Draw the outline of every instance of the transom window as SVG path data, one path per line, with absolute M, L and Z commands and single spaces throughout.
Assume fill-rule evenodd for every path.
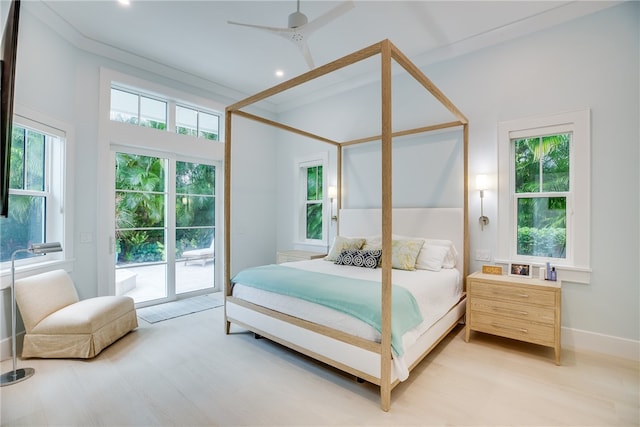
M 164 101 L 123 90 L 111 87 L 111 104 L 110 119 L 116 121 L 148 127 L 163 130 L 167 129 L 167 103 Z
M 219 138 L 219 117 L 213 114 L 204 112 L 197 109 L 176 105 L 176 133 L 181 134 L 190 135 L 199 138 L 217 141 Z
M 132 90 L 112 86 L 110 102 L 110 120 L 162 130 L 170 130 L 176 133 L 202 139 L 214 141 L 219 141 L 220 116 L 197 107 L 180 105 L 169 99 L 162 99 L 136 92 Z

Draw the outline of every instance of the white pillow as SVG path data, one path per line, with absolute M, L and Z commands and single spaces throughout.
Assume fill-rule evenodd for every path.
M 444 246 L 425 244 L 422 247 L 417 258 L 415 268 L 420 269 L 434 271 L 440 271 L 449 252 L 449 247 Z
M 447 248 L 447 253 L 443 261 L 442 268 L 455 268 L 457 261 L 458 253 L 452 241 L 448 240 L 440 239 L 425 239 L 425 245 L 441 246 Z
M 382 236 L 378 235 L 378 236 L 365 237 L 365 242 L 362 248 L 364 250 L 374 250 L 381 249 L 382 245 Z

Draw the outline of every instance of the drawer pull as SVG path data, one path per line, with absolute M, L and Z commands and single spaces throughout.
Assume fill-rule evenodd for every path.
M 491 324 L 493 327 L 510 330 L 514 330 L 519 332 L 527 334 L 528 333 L 528 329 L 515 327 L 504 325 L 492 322 Z
M 495 312 L 507 313 L 518 314 L 523 316 L 527 316 L 530 314 L 526 311 L 516 310 L 499 307 L 492 307 L 492 310 Z
M 512 297 L 529 298 L 529 295 L 524 293 L 519 293 L 505 292 L 493 291 L 492 293 L 495 295 L 497 295 L 505 297 Z

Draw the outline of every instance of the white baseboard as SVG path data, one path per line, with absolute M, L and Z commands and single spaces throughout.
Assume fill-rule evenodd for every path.
M 633 340 L 570 328 L 563 327 L 561 332 L 562 334 L 562 346 L 577 351 L 585 351 L 604 354 L 640 362 L 640 341 Z M 0 340 L 0 360 L 6 360 L 11 358 L 11 337 Z M 20 354 L 23 332 L 17 334 L 16 341 L 16 345 Z
M 576 351 L 584 351 L 603 354 L 610 356 L 618 357 L 635 361 L 640 361 L 640 341 L 633 340 L 592 332 L 576 329 L 563 327 L 561 332 L 562 336 L 562 347 L 572 349 Z

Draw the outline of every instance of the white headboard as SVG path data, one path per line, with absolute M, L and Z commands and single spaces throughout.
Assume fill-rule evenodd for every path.
M 392 233 L 405 236 L 451 240 L 454 244 L 458 253 L 456 268 L 463 273 L 464 235 L 464 216 L 462 208 L 393 208 L 392 213 Z M 382 231 L 381 220 L 381 209 L 340 209 L 339 235 L 346 236 L 363 237 L 380 235 Z

